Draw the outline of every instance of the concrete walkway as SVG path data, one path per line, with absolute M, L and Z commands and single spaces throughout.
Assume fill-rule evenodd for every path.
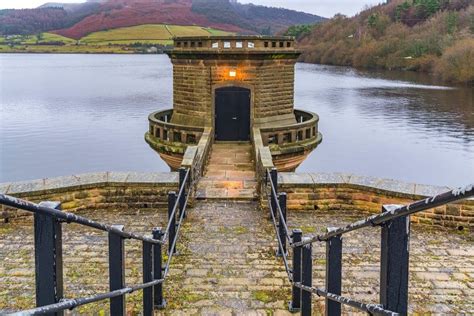
M 252 145 L 249 143 L 236 144 L 220 143 L 214 143 L 212 149 L 210 159 L 205 172 L 204 176 L 200 181 L 198 187 L 198 199 L 217 199 L 240 200 L 254 200 L 256 197 L 256 189 L 257 183 L 255 179 L 255 169 L 252 154 Z

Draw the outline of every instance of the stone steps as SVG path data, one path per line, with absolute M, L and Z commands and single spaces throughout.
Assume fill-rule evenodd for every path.
M 256 200 L 256 194 L 257 182 L 255 178 L 254 163 L 252 159 L 252 148 L 250 144 L 246 143 L 237 143 L 233 144 L 227 143 L 214 143 L 204 177 L 199 182 L 197 190 L 197 199 L 213 199 L 217 200 L 221 199 L 232 200 Z

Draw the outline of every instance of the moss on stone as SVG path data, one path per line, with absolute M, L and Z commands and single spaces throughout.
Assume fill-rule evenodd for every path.
M 264 303 L 268 303 L 273 301 L 274 299 L 272 295 L 269 291 L 256 291 L 252 293 L 252 295 L 255 299 Z

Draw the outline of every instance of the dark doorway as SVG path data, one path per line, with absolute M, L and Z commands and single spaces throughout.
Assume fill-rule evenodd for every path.
M 227 87 L 225 88 L 216 89 L 215 94 L 215 137 L 217 141 L 250 141 L 250 90 L 248 89 L 236 87 Z

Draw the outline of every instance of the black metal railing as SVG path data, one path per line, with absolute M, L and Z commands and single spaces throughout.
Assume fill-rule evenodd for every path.
M 185 218 L 190 193 L 194 185 L 191 181 L 190 169 L 180 168 L 179 173 L 179 192 L 168 192 L 168 223 L 164 232 L 161 227 L 153 229 L 151 238 L 146 236 L 125 231 L 123 225 L 108 225 L 74 214 L 61 211 L 59 202 L 44 202 L 37 204 L 6 195 L 0 194 L 0 204 L 34 213 L 35 259 L 36 298 L 36 308 L 16 313 L 12 315 L 62 315 L 64 310 L 70 310 L 83 305 L 108 299 L 110 300 L 110 315 L 126 315 L 126 295 L 139 290 L 143 290 L 143 315 L 148 316 L 153 315 L 155 309 L 165 308 L 166 304 L 163 295 L 163 284 L 168 277 L 173 257 L 175 253 L 180 229 Z M 95 295 L 89 297 L 72 299 L 64 297 L 63 292 L 62 228 L 63 223 L 74 223 L 96 229 L 108 233 L 109 275 L 109 292 Z M 127 286 L 125 279 L 125 251 L 124 242 L 127 239 L 137 240 L 143 243 L 142 253 L 143 257 L 143 284 Z M 163 267 L 162 246 L 168 244 L 168 260 Z
M 303 236 L 301 229 L 295 229 L 290 232 L 288 228 L 286 206 L 287 197 L 285 193 L 278 193 L 278 177 L 277 172 L 275 168 L 267 171 L 266 179 L 268 204 L 271 218 L 274 226 L 278 243 L 277 256 L 282 257 L 289 280 L 292 285 L 292 300 L 289 305 L 290 311 L 295 312 L 299 311 L 303 315 L 312 315 L 312 294 L 325 298 L 325 315 L 341 315 L 343 304 L 363 312 L 375 315 L 406 315 L 408 311 L 409 249 L 410 231 L 410 215 L 450 203 L 459 201 L 474 196 L 474 184 L 421 200 L 405 206 L 397 205 L 386 205 L 382 207 L 382 213 L 374 215 L 343 227 L 337 228 L 329 227 L 326 234 L 319 235 Z M 342 291 L 342 235 L 363 228 L 381 226 L 380 303 L 374 304 L 363 303 L 341 295 Z M 326 272 L 325 289 L 318 288 L 313 286 L 312 272 L 312 244 L 322 242 L 326 244 Z M 289 254 L 287 250 L 287 241 L 293 250 L 292 267 L 289 266 Z

